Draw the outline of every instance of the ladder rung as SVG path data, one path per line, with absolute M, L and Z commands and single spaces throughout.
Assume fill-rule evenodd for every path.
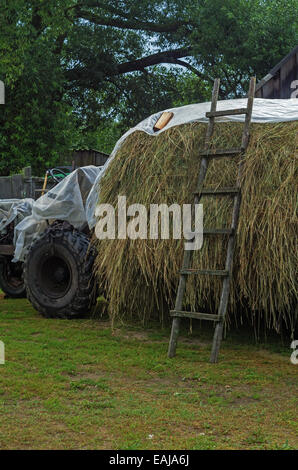
M 242 153 L 244 149 L 240 147 L 236 147 L 238 148 L 222 149 L 215 149 L 203 150 L 199 152 L 199 155 L 202 156 L 212 158 L 216 158 L 235 155 Z
M 234 229 L 230 228 L 232 229 L 215 229 L 211 228 L 209 229 L 203 229 L 203 235 L 233 235 L 234 233 Z
M 221 320 L 219 315 L 204 313 L 181 311 L 179 311 L 173 310 L 169 312 L 172 317 L 191 318 L 201 320 L 217 321 Z
M 195 274 L 208 275 L 212 275 L 217 276 L 226 277 L 229 275 L 229 271 L 227 270 L 208 270 L 190 269 L 183 269 L 179 272 L 182 274 L 187 275 Z
M 234 195 L 239 193 L 240 192 L 240 188 L 234 187 L 227 187 L 225 188 L 220 188 L 215 190 L 211 189 L 204 189 L 200 192 L 193 193 L 196 195 L 208 196 L 227 195 Z
M 247 108 L 239 108 L 237 109 L 231 109 L 219 111 L 211 112 L 207 112 L 206 115 L 207 118 L 218 117 L 223 116 L 236 115 L 247 114 L 248 112 Z

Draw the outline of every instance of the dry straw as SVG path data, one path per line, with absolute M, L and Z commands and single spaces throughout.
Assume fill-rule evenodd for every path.
M 297 223 L 297 140 L 298 122 L 272 124 L 252 124 L 251 129 L 251 138 L 245 162 L 242 186 L 242 202 L 228 313 L 228 323 L 235 319 L 239 324 L 246 315 L 254 325 L 264 320 L 265 325 L 278 331 L 283 321 L 292 331 L 297 321 L 296 299 L 297 295 L 295 280 L 297 261 L 296 246 Z M 139 131 L 131 134 L 118 151 L 101 183 L 99 199 L 101 203 L 109 203 L 116 206 L 118 195 L 127 195 L 127 204 L 142 203 L 148 207 L 153 203 L 191 203 L 199 165 L 198 150 L 203 147 L 206 125 L 202 123 L 192 123 L 172 128 L 153 138 Z M 109 313 L 112 319 L 135 319 L 146 323 L 149 319 L 158 318 L 163 321 L 169 318 L 168 309 L 173 308 L 183 253 L 183 240 L 129 240 L 97 240 L 98 252 L 96 264 L 96 273 L 109 301 Z M 185 306 L 194 310 L 216 313 L 220 292 L 221 282 L 210 276 L 192 276 L 188 284 Z M 226 239 L 221 236 L 205 238 L 203 249 L 195 254 L 193 265 L 199 268 L 224 269 Z M 230 222 L 232 199 L 226 198 L 201 198 L 204 205 L 204 227 L 228 227 Z M 237 172 L 237 158 L 210 161 L 206 183 L 207 187 L 233 186 Z M 241 123 L 219 123 L 215 134 L 214 145 L 221 148 L 238 146 L 241 139 L 242 127 Z

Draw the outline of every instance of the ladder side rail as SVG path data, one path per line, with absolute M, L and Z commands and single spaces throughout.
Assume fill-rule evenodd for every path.
M 168 352 L 168 357 L 170 358 L 174 357 L 176 353 L 177 343 L 179 333 L 181 318 L 177 317 L 173 317 L 172 326 Z M 193 217 L 195 208 L 195 204 L 199 203 L 201 196 L 200 194 L 207 171 L 208 167 L 208 161 L 206 158 L 202 158 L 200 166 L 200 170 L 197 185 L 197 189 L 192 208 L 192 219 Z M 175 304 L 175 310 L 180 311 L 182 310 L 183 299 L 188 275 L 180 273 L 179 282 Z M 219 90 L 220 80 L 216 78 L 213 88 L 211 106 L 211 112 L 216 112 Z M 214 130 L 215 118 L 210 117 L 208 123 L 205 140 L 205 150 L 210 146 L 210 140 Z M 184 251 L 183 263 L 182 270 L 186 270 L 191 266 L 192 256 L 192 251 Z
M 217 362 L 223 331 L 223 325 L 228 303 L 230 288 L 230 282 L 232 274 L 236 235 L 240 215 L 241 197 L 241 190 L 239 193 L 235 195 L 234 202 L 231 228 L 233 229 L 233 233 L 230 237 L 228 243 L 225 269 L 229 271 L 229 276 L 223 279 L 222 291 L 218 311 L 218 315 L 220 319 L 215 328 L 211 354 L 210 358 L 210 362 L 214 363 Z M 244 161 L 244 155 L 249 143 L 249 133 L 254 99 L 256 78 L 252 76 L 250 83 L 248 97 L 247 114 L 246 114 L 242 138 L 242 142 L 241 146 L 243 150 L 240 156 L 240 160 L 238 170 L 237 182 L 236 186 L 240 189 L 242 173 Z

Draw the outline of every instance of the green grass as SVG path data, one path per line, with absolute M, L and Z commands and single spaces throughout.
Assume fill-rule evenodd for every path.
M 275 341 L 264 345 L 256 345 L 252 334 L 229 333 L 222 346 L 219 364 L 213 365 L 209 361 L 212 329 L 196 330 L 192 336 L 184 330 L 175 359 L 167 359 L 169 329 L 154 325 L 146 329 L 136 326 L 118 327 L 113 334 L 108 321 L 90 320 L 65 321 L 43 319 L 26 300 L 5 299 L 0 293 L 0 340 L 4 341 L 6 350 L 6 364 L 0 366 L 0 449 L 293 449 L 297 448 L 296 394 L 297 386 L 297 366 L 292 365 L 289 360 L 291 351 L 288 345 L 283 346 Z

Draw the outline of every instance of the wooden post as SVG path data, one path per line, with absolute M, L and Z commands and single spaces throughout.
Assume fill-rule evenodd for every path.
M 0 199 L 11 199 L 12 195 L 11 182 L 11 177 L 7 177 L 0 177 Z
M 235 195 L 234 200 L 231 229 L 233 229 L 233 234 L 229 239 L 228 243 L 225 270 L 229 271 L 229 276 L 224 279 L 218 312 L 220 320 L 217 324 L 215 329 L 210 360 L 211 363 L 216 363 L 218 360 L 219 351 L 221 343 L 223 331 L 223 324 L 227 309 L 230 287 L 230 280 L 232 276 L 233 262 L 236 234 L 240 215 L 241 195 L 240 191 Z M 237 187 L 240 189 L 241 179 L 245 153 L 249 143 L 249 131 L 252 113 L 254 99 L 256 78 L 254 76 L 250 81 L 247 110 L 244 126 L 241 146 L 242 151 L 238 168 Z
M 11 177 L 12 193 L 12 198 L 19 199 L 23 198 L 23 176 L 20 174 L 16 174 Z
M 31 166 L 30 166 L 23 168 L 24 180 L 24 197 L 27 198 L 32 198 L 34 197 L 33 192 L 32 175 L 32 171 Z

